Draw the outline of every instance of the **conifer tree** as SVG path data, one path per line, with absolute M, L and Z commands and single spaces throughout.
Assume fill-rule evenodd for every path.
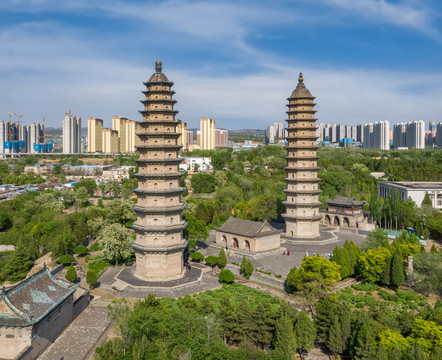
M 378 347 L 377 353 L 376 356 L 376 360 L 389 360 L 388 354 L 386 349 L 384 345 L 381 342 Z
M 78 276 L 75 268 L 74 265 L 71 264 L 67 271 L 65 276 L 66 280 L 71 281 L 69 282 L 74 282 L 77 278 Z
M 353 359 L 358 360 L 370 360 L 376 357 L 376 347 L 375 342 L 368 329 L 367 325 L 364 320 L 360 325 L 355 337 L 354 346 L 352 350 L 353 355 Z
M 333 261 L 340 265 L 340 269 L 339 269 L 342 280 L 343 279 L 352 275 L 352 272 L 350 259 L 350 255 L 346 249 L 345 248 L 341 248 L 336 245 L 336 246 L 333 251 Z
M 293 359 L 296 352 L 297 346 L 297 340 L 294 331 L 293 327 L 293 323 L 287 315 L 282 315 L 276 322 L 275 329 L 274 348 L 282 353 L 286 359 Z
M 336 315 L 334 319 L 334 321 L 330 329 L 329 334 L 329 338 L 327 342 L 327 345 L 330 350 L 335 354 L 340 354 L 343 352 L 344 348 L 344 341 L 342 333 L 341 325 L 339 321 L 339 317 Z
M 351 333 L 351 311 L 349 305 L 345 304 L 340 304 L 339 307 L 339 320 L 341 324 L 342 335 L 344 343 L 344 351 L 348 348 L 349 340 Z
M 339 314 L 338 313 L 336 303 L 335 301 L 331 300 L 329 296 L 326 296 L 320 299 L 319 299 L 316 305 L 316 311 L 315 318 L 318 336 L 320 339 L 325 341 L 328 340 L 329 332 L 330 329 L 333 324 L 335 315 Z
M 223 247 L 220 251 L 219 253 L 218 260 L 218 264 L 222 269 L 226 266 L 227 262 L 227 257 Z
M 380 279 L 381 283 L 385 285 L 385 286 L 389 286 L 391 281 L 390 279 L 391 273 L 391 257 L 389 256 L 387 257 L 386 257 L 384 266 L 383 267 L 382 272 L 380 275 Z
M 391 283 L 392 287 L 396 288 L 400 287 L 403 283 L 405 279 L 404 272 L 404 267 L 402 259 L 402 257 L 396 252 L 393 257 L 392 263 L 391 266 Z
M 301 310 L 296 320 L 294 328 L 297 341 L 297 346 L 299 353 L 306 353 L 310 351 L 314 346 L 314 341 L 316 337 L 316 330 L 312 321 L 305 310 Z

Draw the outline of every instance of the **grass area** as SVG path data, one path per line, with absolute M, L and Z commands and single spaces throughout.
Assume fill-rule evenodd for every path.
M 90 255 L 86 255 L 84 264 L 83 264 L 86 269 L 87 270 L 91 269 L 95 271 L 98 277 L 102 272 L 103 272 L 105 268 L 111 265 L 106 259 L 103 255 L 97 255 L 94 257 Z

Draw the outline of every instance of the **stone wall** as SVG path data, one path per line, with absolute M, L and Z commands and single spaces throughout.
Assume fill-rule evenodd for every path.
M 225 248 L 227 242 L 227 249 L 236 249 L 232 245 L 234 244 L 234 240 L 236 240 L 238 245 L 237 249 L 244 251 L 248 251 L 251 253 L 257 253 L 274 250 L 280 248 L 280 234 L 273 234 L 268 236 L 258 237 L 249 237 L 238 235 L 231 234 L 224 232 L 220 231 L 216 231 L 216 244 Z M 249 246 L 246 246 L 248 242 Z

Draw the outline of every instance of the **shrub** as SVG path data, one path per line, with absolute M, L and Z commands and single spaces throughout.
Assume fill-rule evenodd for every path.
M 85 261 L 86 263 L 93 259 L 94 258 L 90 255 L 86 255 L 85 257 Z
M 356 308 L 364 308 L 365 304 L 363 301 L 361 301 L 356 304 Z
M 233 274 L 230 270 L 224 269 L 226 270 L 222 270 L 219 274 L 219 280 L 224 283 L 230 284 L 234 282 L 235 280 L 235 278 Z
M 77 278 L 78 276 L 75 268 L 72 264 L 68 269 L 65 276 L 66 280 L 71 281 L 69 282 L 74 282 Z
M 86 277 L 86 279 L 87 285 L 88 283 L 93 290 L 93 284 L 94 286 L 97 282 L 97 274 L 94 269 L 89 269 L 87 272 Z
M 202 260 L 204 260 L 204 255 L 202 253 L 198 252 L 195 252 L 191 254 L 190 257 L 193 261 L 200 262 Z
M 91 246 L 89 247 L 89 251 L 92 252 L 100 250 L 102 250 L 102 248 L 99 244 L 98 241 L 96 242 Z
M 280 279 L 281 277 L 282 279 L 282 275 L 278 275 L 280 274 L 276 275 L 275 276 L 275 277 Z
M 89 252 L 89 250 L 86 246 L 82 245 L 79 245 L 77 246 L 73 249 L 74 253 L 79 255 L 83 255 Z
M 59 259 L 58 258 L 58 262 L 64 265 L 68 265 L 72 263 L 74 260 L 73 256 L 69 255 L 70 254 L 66 254 L 62 256 L 61 255 Z
M 211 265 L 212 268 L 216 265 L 218 264 L 218 257 L 211 255 L 207 257 L 206 257 L 205 261 L 210 265 Z
M 239 263 L 232 261 L 231 264 L 238 266 L 239 266 Z

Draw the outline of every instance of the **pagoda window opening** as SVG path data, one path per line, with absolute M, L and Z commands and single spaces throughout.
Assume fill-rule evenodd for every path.
M 170 183 L 169 186 L 171 190 L 173 187 L 173 183 Z
M 168 155 L 169 160 L 172 156 L 171 154 L 168 154 Z
M 170 224 L 173 224 L 174 222 L 174 218 L 171 218 L 170 220 Z

